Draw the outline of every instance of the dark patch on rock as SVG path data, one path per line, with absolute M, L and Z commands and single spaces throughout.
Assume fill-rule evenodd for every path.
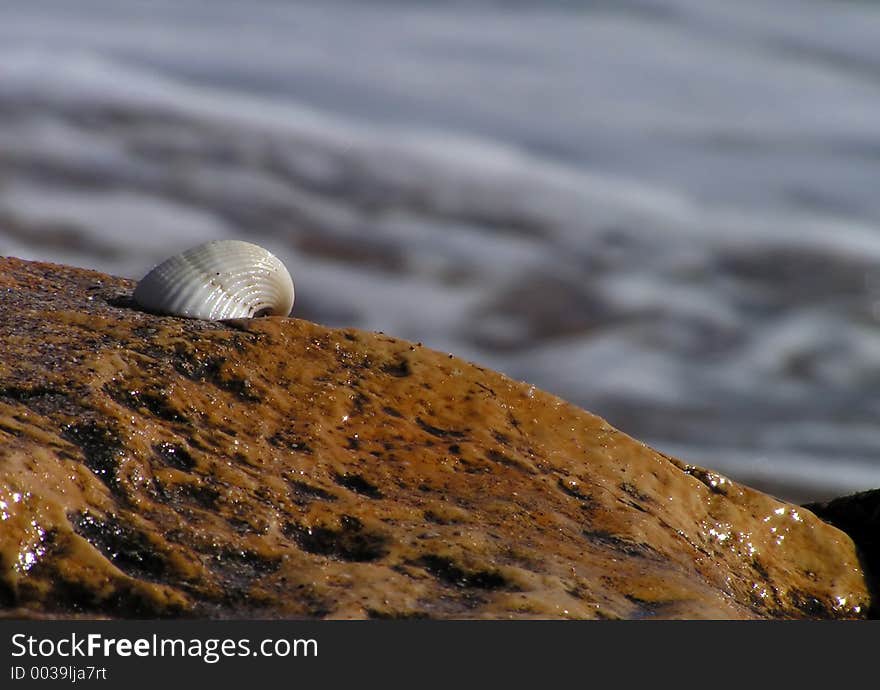
M 667 608 L 670 602 L 666 601 L 658 601 L 650 600 L 628 593 L 624 593 L 625 598 L 638 607 L 638 613 L 632 617 L 638 619 L 652 617 L 658 617 L 666 606 Z
M 112 398 L 132 410 L 138 411 L 144 408 L 154 416 L 169 422 L 179 423 L 188 421 L 169 401 L 166 395 L 161 390 L 148 391 L 150 390 L 127 389 L 122 386 L 108 386 L 104 386 L 104 391 Z
M 382 499 L 383 495 L 379 488 L 367 480 L 361 475 L 349 473 L 337 474 L 333 477 L 337 483 L 345 488 L 372 499 Z
M 44 386 L 22 387 L 12 385 L 0 387 L 0 398 L 6 399 L 11 401 L 27 403 L 33 399 L 56 395 L 66 395 L 61 391 Z
M 493 438 L 500 444 L 506 446 L 510 446 L 510 437 L 503 433 L 493 429 L 492 434 Z
M 400 358 L 396 360 L 382 365 L 382 371 L 392 376 L 400 378 L 411 376 L 412 372 L 408 359 Z
M 74 531 L 95 547 L 119 569 L 132 577 L 159 581 L 168 575 L 168 567 L 165 558 L 157 551 L 156 546 L 149 538 L 129 523 L 114 515 L 110 515 L 103 518 L 87 513 L 76 513 L 68 517 Z
M 370 562 L 383 558 L 388 552 L 388 537 L 382 533 L 366 529 L 360 520 L 352 516 L 344 515 L 340 518 L 339 528 L 329 528 L 321 526 L 302 526 L 292 523 L 285 525 L 284 534 L 293 539 L 306 552 L 329 556 L 352 562 Z
M 625 555 L 641 558 L 651 558 L 656 559 L 660 557 L 658 553 L 649 545 L 632 541 L 602 530 L 583 530 L 582 533 L 589 541 L 605 546 Z
M 299 480 L 291 480 L 288 480 L 291 496 L 296 503 L 303 504 L 315 500 L 335 501 L 338 498 L 333 494 L 323 489 Z
M 566 494 L 578 500 L 584 504 L 584 507 L 590 507 L 594 502 L 591 496 L 582 492 L 579 483 L 572 479 L 565 480 L 560 477 L 557 482 L 558 487 Z
M 115 430 L 94 421 L 85 421 L 81 423 L 69 424 L 62 429 L 62 436 L 81 448 L 84 457 L 86 466 L 109 488 L 114 492 L 118 490 L 116 473 L 119 465 L 119 457 L 122 451 L 123 445 Z
M 639 505 L 633 507 L 640 507 L 640 504 L 648 503 L 653 501 L 652 497 L 639 490 L 638 487 L 630 482 L 623 482 L 618 486 L 624 493 L 638 501 Z
M 829 606 L 814 596 L 809 595 L 797 589 L 793 589 L 788 592 L 788 597 L 791 603 L 806 616 L 813 618 L 827 618 L 832 612 Z
M 111 296 L 106 299 L 106 303 L 110 306 L 115 308 L 122 309 L 139 311 L 143 311 L 143 309 L 133 298 L 131 294 L 119 294 Z
M 232 375 L 226 369 L 227 361 L 226 357 L 210 356 L 201 357 L 198 352 L 191 352 L 178 348 L 174 362 L 175 367 L 181 374 L 194 381 L 211 383 L 221 389 L 230 392 L 243 402 L 254 403 L 260 402 L 261 398 L 257 390 L 248 378 Z M 234 349 L 243 347 L 242 343 L 233 340 L 228 345 Z
M 196 507 L 212 512 L 216 507 L 220 494 L 218 490 L 206 484 L 204 479 L 194 483 L 180 483 L 166 484 L 154 478 L 153 485 L 153 494 L 159 501 L 175 508 L 188 507 Z
M 420 418 L 416 418 L 416 424 L 424 431 L 438 438 L 445 439 L 462 439 L 466 437 L 466 433 L 461 431 L 445 429 L 440 428 L 429 424 Z
M 242 401 L 252 403 L 257 403 L 261 401 L 261 397 L 251 381 L 246 378 L 225 375 L 216 378 L 212 381 L 219 387 L 232 393 Z
M 81 614 L 92 614 L 96 613 L 128 619 L 145 619 L 186 617 L 187 613 L 180 605 L 164 606 L 152 599 L 132 583 L 122 583 L 108 595 L 103 595 L 99 590 L 87 587 L 82 583 L 66 577 L 64 573 L 58 572 L 52 580 L 52 587 L 47 596 L 57 608 Z
M 63 410 L 73 413 L 81 410 L 76 403 L 71 392 L 60 388 L 39 385 L 35 386 L 18 386 L 11 385 L 0 388 L 0 398 L 10 402 L 19 402 L 40 415 L 59 410 Z
M 495 449 L 489 449 L 486 454 L 486 457 L 490 460 L 518 470 L 533 474 L 536 471 L 520 460 L 508 456 Z
M 418 560 L 418 565 L 423 567 L 434 577 L 450 585 L 460 588 L 474 588 L 488 590 L 515 589 L 507 579 L 497 571 L 485 570 L 470 570 L 455 564 L 453 560 L 447 557 L 435 555 L 427 555 Z
M 255 580 L 275 572 L 280 567 L 280 559 L 273 557 L 269 558 L 250 550 L 242 549 L 225 549 L 217 553 L 209 554 L 207 561 L 208 565 L 212 572 L 220 579 L 223 589 L 225 599 L 232 601 L 242 601 L 246 599 L 249 590 Z
M 153 449 L 157 456 L 169 466 L 188 472 L 194 469 L 196 465 L 195 461 L 187 450 L 182 445 L 167 442 L 163 442 L 153 445 Z
M 214 356 L 202 356 L 198 353 L 179 346 L 175 348 L 173 363 L 175 369 L 181 374 L 192 381 L 203 382 L 213 382 L 218 375 L 220 370 L 225 362 L 225 358 Z
M 273 435 L 268 438 L 269 443 L 278 448 L 282 448 L 300 453 L 311 454 L 313 451 L 303 437 L 297 434 L 293 430 L 285 429 Z

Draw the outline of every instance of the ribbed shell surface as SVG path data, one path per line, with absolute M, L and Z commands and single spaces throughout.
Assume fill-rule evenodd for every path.
M 145 309 L 152 312 L 209 320 L 253 317 L 259 315 L 289 315 L 294 301 L 294 286 L 290 275 L 281 261 L 267 250 L 254 244 L 236 240 L 216 240 L 194 247 L 163 262 L 150 271 L 138 284 L 133 295 L 136 302 Z

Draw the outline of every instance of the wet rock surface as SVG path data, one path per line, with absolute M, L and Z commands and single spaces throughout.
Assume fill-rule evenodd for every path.
M 880 618 L 880 580 L 878 576 L 880 572 L 880 490 L 871 490 L 839 498 L 826 502 L 807 504 L 805 507 L 824 520 L 845 532 L 852 538 L 857 547 L 872 597 L 872 603 L 868 616 L 873 619 Z
M 59 265 L 0 258 L 0 608 L 5 616 L 472 618 L 858 618 L 867 615 L 870 593 L 851 537 L 800 508 L 659 453 L 582 410 L 530 386 L 448 355 L 378 333 L 328 328 L 291 317 L 212 323 L 151 315 L 133 308 L 131 281 Z

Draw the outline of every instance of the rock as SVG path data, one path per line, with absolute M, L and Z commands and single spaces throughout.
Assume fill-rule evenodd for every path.
M 822 519 L 848 534 L 856 545 L 872 597 L 872 603 L 868 613 L 869 617 L 875 619 L 880 618 L 880 577 L 880 501 L 880 490 L 871 490 L 819 503 L 807 504 L 805 507 Z
M 455 357 L 381 334 L 334 329 L 290 317 L 208 323 L 142 313 L 131 303 L 132 282 L 78 268 L 0 258 L 0 604 L 5 616 L 451 618 L 864 618 L 870 596 L 853 541 L 808 511 L 663 455 L 560 399 Z

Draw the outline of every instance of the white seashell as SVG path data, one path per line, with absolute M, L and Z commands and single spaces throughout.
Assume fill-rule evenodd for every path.
M 290 275 L 281 261 L 267 250 L 254 244 L 236 240 L 218 240 L 201 244 L 168 259 L 151 270 L 138 284 L 133 295 L 135 301 L 147 311 L 164 314 L 209 320 L 218 320 L 269 315 L 289 315 L 294 301 L 294 286 Z

